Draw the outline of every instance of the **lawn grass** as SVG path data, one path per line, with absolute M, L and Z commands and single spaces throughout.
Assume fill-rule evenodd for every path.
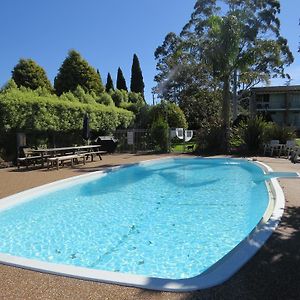
M 190 152 L 194 151 L 196 147 L 196 143 L 188 143 L 182 144 L 184 143 L 179 143 L 177 144 L 172 144 L 171 147 L 171 152 Z M 193 146 L 193 150 L 187 150 L 188 146 Z

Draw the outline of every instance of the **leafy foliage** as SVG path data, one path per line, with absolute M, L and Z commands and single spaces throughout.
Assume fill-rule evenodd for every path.
M 107 106 L 111 105 L 114 105 L 114 102 L 110 94 L 109 94 L 105 92 L 106 93 L 102 93 L 96 100 L 96 102 L 101 103 L 99 104 L 109 105 Z
M 7 90 L 17 88 L 17 86 L 14 80 L 12 79 L 11 79 L 2 87 L 1 92 L 3 92 Z
M 20 59 L 18 63 L 14 68 L 12 72 L 12 78 L 18 87 L 23 86 L 30 89 L 34 90 L 40 87 L 43 88 L 47 89 L 48 91 L 52 91 L 52 87 L 44 69 L 31 59 Z
M 248 152 L 253 153 L 257 153 L 262 147 L 263 143 L 269 142 L 271 140 L 278 140 L 282 143 L 286 143 L 287 139 L 288 140 L 294 139 L 296 136 L 295 132 L 292 128 L 288 127 L 281 127 L 275 123 L 266 121 L 263 116 L 259 116 L 243 121 L 241 121 L 239 125 L 233 128 L 233 133 L 231 139 L 231 144 L 237 143 L 233 146 L 240 146 L 244 144 Z
M 90 104 L 83 103 L 74 96 L 74 101 L 69 101 L 70 94 L 66 93 L 59 97 L 55 95 L 40 96 L 37 91 L 12 88 L 4 91 L 0 95 L 0 128 L 7 130 L 15 129 L 64 131 L 81 129 L 82 125 L 82 120 L 85 113 L 88 113 L 90 120 L 90 126 L 93 130 L 105 132 L 112 132 L 118 127 L 126 128 L 133 122 L 134 118 L 133 113 L 123 109 L 96 103 Z
M 122 91 L 118 89 L 116 89 L 112 94 L 111 92 L 111 96 L 113 100 L 115 105 L 119 107 L 120 106 L 122 102 L 127 102 L 126 99 L 126 97 L 124 93 L 122 93 Z
M 128 102 L 134 103 L 145 104 L 145 101 L 143 97 L 140 93 L 130 92 L 128 94 Z
M 128 102 L 123 102 L 119 105 L 123 108 L 133 112 L 135 115 L 135 124 L 134 124 L 136 128 L 147 128 L 149 125 L 149 108 L 147 104 L 145 102 L 143 98 L 140 94 L 129 92 L 128 95 Z
M 130 89 L 132 92 L 139 93 L 144 97 L 144 89 L 145 85 L 144 84 L 143 77 L 140 65 L 139 60 L 136 54 L 134 54 L 133 59 L 132 67 L 131 72 L 131 82 Z
M 160 97 L 179 104 L 184 98 L 189 99 L 202 89 L 206 89 L 211 91 L 222 90 L 222 125 L 224 132 L 223 146 L 226 151 L 230 123 L 230 103 L 232 95 L 237 95 L 241 100 L 250 88 L 260 82 L 268 82 L 271 77 L 290 77 L 285 72 L 285 67 L 293 61 L 293 56 L 287 44 L 287 40 L 280 36 L 280 23 L 278 17 L 280 10 L 279 1 L 270 0 L 264 1 L 247 1 L 225 0 L 221 1 L 209 0 L 196 1 L 190 21 L 183 29 L 180 36 L 173 33 L 167 35 L 164 42 L 155 52 L 158 73 L 155 79 L 157 83 L 156 91 Z
M 153 122 L 151 128 L 151 136 L 154 143 L 157 147 L 157 150 L 163 152 L 168 152 L 169 148 L 168 142 L 169 138 L 169 130 L 168 123 L 160 116 L 155 120 Z
M 275 140 L 279 140 L 280 142 L 281 143 L 285 144 L 287 140 L 292 140 L 296 138 L 296 134 L 293 128 L 289 127 L 280 126 L 275 123 L 269 123 L 269 126 L 266 128 L 264 136 L 264 140 L 266 141 Z
M 99 74 L 83 59 L 79 53 L 74 50 L 71 50 L 61 66 L 57 75 L 54 80 L 54 88 L 58 96 L 65 92 L 72 91 L 72 92 L 76 90 L 78 86 L 81 86 L 84 91 L 89 93 L 93 92 L 97 95 L 100 95 L 104 90 Z
M 242 139 L 246 145 L 248 150 L 250 153 L 254 153 L 258 151 L 262 146 L 264 141 L 265 141 L 264 137 L 266 128 L 268 127 L 268 123 L 264 121 L 265 120 L 261 117 L 254 117 L 256 118 L 249 119 L 247 123 L 243 123 L 240 125 L 241 129 L 241 135 Z
M 93 93 L 86 93 L 82 87 L 81 86 L 77 86 L 77 87 L 73 93 L 74 95 L 80 102 L 88 104 L 94 104 L 96 103 L 95 100 L 96 95 Z
M 161 103 L 151 107 L 150 114 L 150 124 L 154 122 L 154 120 L 161 118 L 165 120 L 170 128 L 187 128 L 188 126 L 185 116 L 183 112 L 176 104 L 167 102 L 166 101 L 162 101 Z
M 188 123 L 190 128 L 197 130 L 202 129 L 207 130 L 211 127 L 215 127 L 221 123 L 220 112 L 220 105 L 222 100 L 222 96 L 220 92 L 213 92 L 203 89 L 198 91 L 195 95 L 188 97 L 183 96 L 179 106 L 180 106 L 183 111 Z
M 123 90 L 128 91 L 127 84 L 126 86 L 126 81 L 124 77 L 123 73 L 120 67 L 119 66 L 117 73 L 117 79 L 116 88 L 120 90 Z
M 204 130 L 202 129 L 197 132 L 198 148 L 198 150 L 207 152 L 212 153 L 219 153 L 221 150 L 221 141 L 223 137 L 223 133 L 222 128 L 220 124 L 215 124 Z

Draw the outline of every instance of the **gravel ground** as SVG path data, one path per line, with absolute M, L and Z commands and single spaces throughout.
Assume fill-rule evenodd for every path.
M 286 198 L 286 207 L 283 218 L 279 226 L 268 241 L 262 248 L 244 267 L 225 283 L 216 287 L 191 293 L 174 293 L 160 292 L 80 280 L 36 272 L 8 266 L 0 265 L 0 299 L 176 299 L 180 300 L 203 299 L 300 299 L 300 179 L 281 179 L 280 182 Z M 49 171 L 45 170 L 15 171 L 15 169 L 0 169 L 0 198 L 19 192 L 23 190 L 60 179 L 78 175 L 116 165 L 160 157 L 156 155 L 136 155 L 124 154 L 122 155 L 107 155 L 103 157 L 103 161 L 98 161 L 74 168 L 64 168 L 59 171 L 53 170 Z M 257 157 L 259 161 L 266 163 L 276 171 L 295 171 L 300 172 L 300 164 L 291 164 L 287 159 Z

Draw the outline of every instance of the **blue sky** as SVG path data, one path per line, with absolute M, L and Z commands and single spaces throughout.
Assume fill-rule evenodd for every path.
M 106 81 L 107 73 L 110 72 L 115 82 L 118 67 L 121 66 L 129 88 L 130 82 L 132 58 L 134 53 L 138 54 L 144 78 L 146 99 L 152 103 L 151 88 L 155 85 L 152 78 L 156 75 L 154 55 L 155 48 L 163 42 L 165 35 L 171 31 L 178 33 L 189 18 L 196 0 L 111 0 L 107 1 L 93 0 L 50 0 L 46 1 L 36 0 L 1 0 L 1 7 L 2 15 L 0 19 L 1 52 L 0 61 L 0 85 L 4 84 L 11 76 L 11 71 L 20 58 L 32 58 L 45 69 L 49 78 L 52 82 L 69 49 L 77 49 L 87 61 L 95 68 L 99 68 L 104 84 Z M 300 26 L 298 26 L 300 16 L 298 0 L 281 0 L 282 10 L 280 16 L 282 27 L 282 35 L 288 39 L 289 45 L 295 57 L 295 63 L 287 69 L 293 79 L 292 84 L 300 84 L 300 54 L 296 52 L 300 39 Z M 284 84 L 285 80 L 275 80 L 272 84 Z

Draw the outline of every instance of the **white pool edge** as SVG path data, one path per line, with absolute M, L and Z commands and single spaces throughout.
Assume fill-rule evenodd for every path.
M 261 221 L 248 237 L 241 242 L 231 251 L 215 264 L 203 273 L 192 278 L 184 279 L 163 279 L 131 274 L 97 270 L 80 267 L 50 263 L 13 256 L 0 253 L 0 263 L 36 271 L 81 279 L 96 281 L 127 286 L 132 286 L 146 289 L 177 292 L 185 292 L 207 288 L 221 284 L 227 280 L 241 268 L 261 247 L 271 235 L 278 225 L 282 216 L 284 210 L 285 200 L 283 192 L 277 180 L 278 179 L 272 178 L 270 184 L 274 199 L 274 209 L 270 217 L 267 222 Z M 0 211 L 7 209 L 18 203 L 23 202 L 28 198 L 42 193 L 49 188 L 59 188 L 68 184 L 72 184 L 78 180 L 81 182 L 83 177 L 90 181 L 93 177 L 98 178 L 101 173 L 103 177 L 108 171 L 124 166 L 117 166 L 105 170 L 72 177 L 44 185 L 1 199 L 0 204 Z M 254 162 L 267 171 L 272 171 L 271 167 L 259 162 Z M 139 162 L 142 163 L 160 160 L 161 159 L 156 159 Z M 162 159 L 168 159 L 174 157 L 166 157 Z

